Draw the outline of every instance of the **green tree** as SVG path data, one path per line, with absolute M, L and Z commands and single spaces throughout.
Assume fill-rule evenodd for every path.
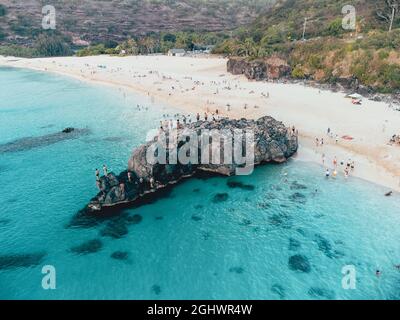
M 325 34 L 327 35 L 334 36 L 338 36 L 344 32 L 344 30 L 342 24 L 342 19 L 340 18 L 336 18 L 338 19 L 333 20 L 325 30 Z
M 139 53 L 139 49 L 138 44 L 135 39 L 129 39 L 121 44 L 115 49 L 119 52 L 125 51 L 125 54 L 132 55 L 136 55 Z
M 163 40 L 163 41 L 168 42 L 170 42 L 175 43 L 176 41 L 176 36 L 174 34 L 168 33 L 164 35 Z
M 72 51 L 69 45 L 65 41 L 62 37 L 52 34 L 40 34 L 36 39 L 35 43 L 35 47 L 39 54 L 43 56 L 67 56 L 72 55 Z

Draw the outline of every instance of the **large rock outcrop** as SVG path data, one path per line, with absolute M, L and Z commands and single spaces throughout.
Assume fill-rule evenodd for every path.
M 200 172 L 205 172 L 227 176 L 234 175 L 238 169 L 243 168 L 244 164 L 235 161 L 229 162 L 223 161 L 227 144 L 221 143 L 219 148 L 221 164 L 214 162 L 208 163 L 203 161 L 204 150 L 202 146 L 203 132 L 222 132 L 225 137 L 231 133 L 232 141 L 231 145 L 237 143 L 242 145 L 241 156 L 245 155 L 251 148 L 253 156 L 251 162 L 246 165 L 254 166 L 270 162 L 280 163 L 284 162 L 296 152 L 298 147 L 298 140 L 292 129 L 286 128 L 283 123 L 269 117 L 264 117 L 257 120 L 231 120 L 225 119 L 209 122 L 201 121 L 187 125 L 178 130 L 170 131 L 177 135 L 176 148 L 167 149 L 166 156 L 167 162 L 163 164 L 148 161 L 148 154 L 160 156 L 160 151 L 154 147 L 160 136 L 136 149 L 129 160 L 127 170 L 117 176 L 111 172 L 107 177 L 101 177 L 98 184 L 100 191 L 80 213 L 87 214 L 95 214 L 111 207 L 126 204 L 131 204 L 148 194 L 156 192 Z M 188 156 L 193 152 L 193 158 L 187 163 L 182 163 L 179 157 L 175 165 L 171 158 L 176 150 L 176 154 L 183 153 Z M 188 152 L 186 148 L 190 139 L 198 142 L 198 146 Z M 235 132 L 249 133 L 252 138 L 244 138 L 245 134 L 239 139 Z M 211 158 L 214 153 L 214 147 L 211 142 L 208 148 Z M 251 146 L 247 143 L 252 140 Z
M 235 75 L 244 74 L 248 79 L 260 81 L 261 80 L 273 80 L 289 78 L 291 74 L 291 68 L 286 61 L 280 58 L 276 57 L 272 57 L 263 59 L 249 60 L 245 58 L 235 57 L 231 57 L 227 63 L 227 71 Z

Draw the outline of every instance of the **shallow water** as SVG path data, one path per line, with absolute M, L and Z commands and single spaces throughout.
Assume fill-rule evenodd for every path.
M 177 186 L 165 197 L 152 204 L 122 212 L 120 217 L 89 228 L 67 228 L 71 218 L 95 194 L 94 169 L 105 163 L 115 172 L 123 170 L 133 147 L 143 143 L 148 130 L 156 126 L 163 113 L 176 113 L 173 109 L 151 104 L 148 98 L 124 94 L 116 89 L 94 86 L 58 76 L 23 70 L 0 68 L 0 145 L 26 137 L 37 137 L 60 131 L 66 127 L 89 128 L 90 134 L 74 139 L 20 152 L 0 154 L 0 298 L 11 299 L 399 299 L 400 272 L 393 266 L 400 264 L 400 194 L 384 198 L 385 189 L 358 179 L 325 180 L 322 168 L 314 164 L 292 161 L 284 165 L 269 165 L 257 168 L 251 177 L 191 179 Z M 57 290 L 45 291 L 41 286 L 43 265 L 54 265 L 57 273 Z M 346 265 L 355 265 L 357 273 L 357 290 L 343 290 L 341 269 Z M 148 106 L 148 110 L 137 111 L 136 104 Z M 380 279 L 374 275 L 377 269 L 383 270 Z

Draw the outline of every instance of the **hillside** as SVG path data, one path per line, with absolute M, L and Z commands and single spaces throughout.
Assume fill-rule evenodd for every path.
M 239 26 L 251 23 L 260 13 L 266 9 L 271 0 L 86 0 L 82 1 L 74 0 L 55 0 L 51 1 L 35 0 L 2 0 L 0 11 L 0 41 L 8 43 L 30 44 L 37 35 L 42 32 L 41 27 L 42 16 L 41 9 L 43 5 L 53 4 L 57 11 L 57 32 L 63 34 L 68 34 L 71 38 L 94 42 L 104 42 L 108 40 L 119 41 L 132 37 L 147 34 L 152 32 L 192 30 L 201 31 L 217 31 L 234 29 Z
M 352 87 L 357 88 L 361 86 L 363 91 L 377 91 L 385 93 L 400 93 L 400 15 L 399 10 L 395 11 L 392 31 L 389 32 L 391 9 L 388 3 L 396 3 L 400 5 L 400 0 L 339 0 L 335 1 L 327 0 L 279 0 L 271 9 L 262 14 L 248 28 L 239 28 L 231 38 L 225 40 L 216 47 L 215 52 L 234 56 L 244 56 L 246 61 L 263 60 L 276 56 L 291 68 L 290 77 L 294 79 L 304 79 L 335 84 L 339 82 L 350 83 Z M 355 30 L 343 30 L 342 25 L 342 7 L 350 3 L 356 8 L 357 22 Z M 305 37 L 303 42 L 304 18 L 308 18 Z M 243 73 L 254 74 L 253 70 L 248 70 Z M 263 68 L 269 68 L 264 64 Z

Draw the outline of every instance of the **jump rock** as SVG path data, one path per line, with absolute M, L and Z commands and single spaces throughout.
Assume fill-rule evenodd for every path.
M 240 140 L 233 133 L 237 131 L 250 133 L 253 138 L 252 148 L 254 153 L 253 162 L 246 165 L 255 166 L 267 163 L 283 163 L 296 153 L 298 148 L 298 139 L 291 129 L 287 128 L 284 124 L 268 116 L 255 120 L 244 119 L 236 120 L 223 119 L 218 121 L 201 121 L 187 125 L 175 132 L 178 137 L 175 150 L 167 149 L 166 154 L 167 163 L 152 163 L 147 160 L 147 156 L 160 136 L 134 150 L 128 162 L 128 168 L 117 176 L 113 173 L 101 178 L 98 184 L 100 191 L 80 213 L 89 214 L 96 214 L 108 208 L 124 204 L 132 204 L 147 194 L 154 193 L 168 186 L 201 172 L 218 175 L 229 176 L 234 175 L 243 164 L 221 162 L 221 164 L 204 163 L 201 158 L 202 150 L 201 138 L 204 131 L 212 132 L 213 129 L 219 132 L 232 133 L 232 145 L 235 141 L 241 144 L 245 155 L 247 144 L 244 138 Z M 183 164 L 179 160 L 175 163 L 170 160 L 173 152 L 180 153 L 190 139 L 199 139 L 196 155 L 198 160 Z M 223 141 L 219 147 L 222 161 L 225 153 Z M 196 133 L 193 138 L 188 139 L 187 132 Z M 210 143 L 210 154 L 214 154 L 211 145 Z

